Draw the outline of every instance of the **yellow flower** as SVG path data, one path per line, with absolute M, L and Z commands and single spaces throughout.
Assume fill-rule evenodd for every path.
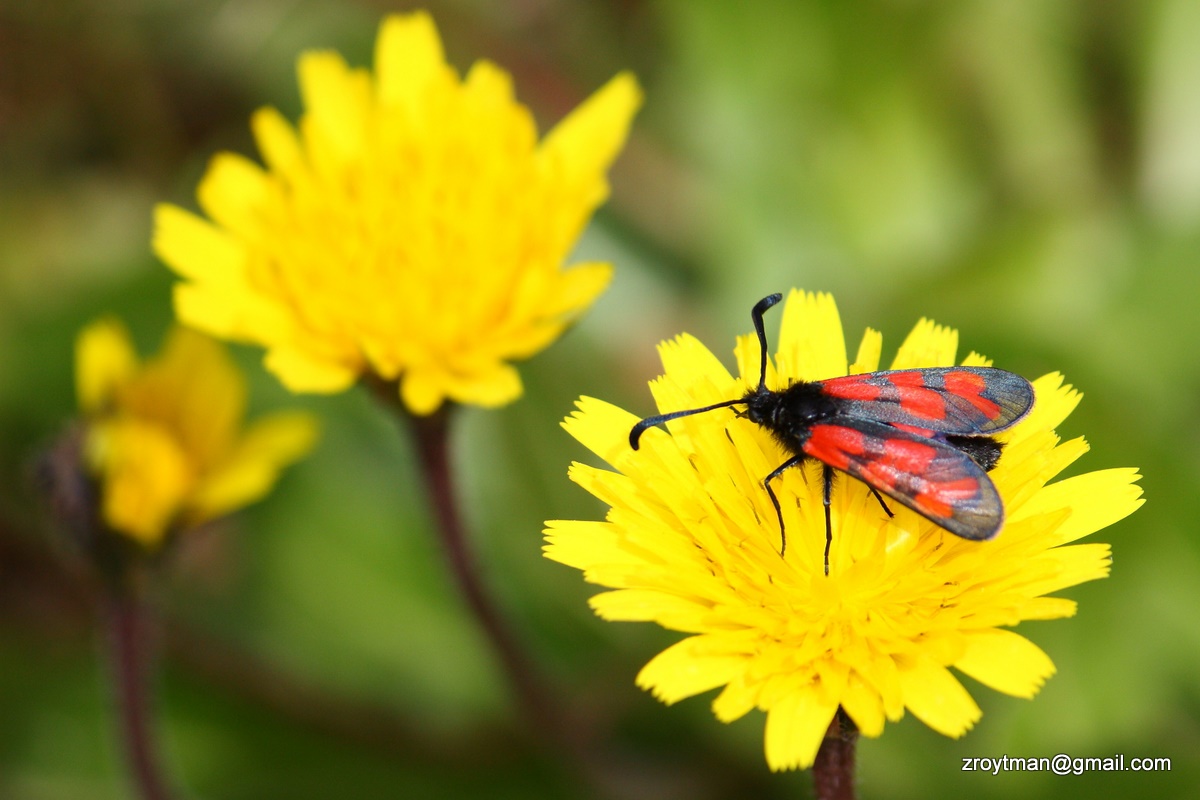
M 211 222 L 168 204 L 157 208 L 154 247 L 162 259 L 185 280 L 175 291 L 175 310 L 184 323 L 219 337 L 261 344 L 267 351 L 264 363 L 293 392 L 342 391 L 367 372 L 400 384 L 401 398 L 414 414 L 432 414 L 445 400 L 494 407 L 518 398 L 522 382 L 510 361 L 531 356 L 549 345 L 606 288 L 612 269 L 602 262 L 561 268 L 593 212 L 609 193 L 604 173 L 623 144 L 641 93 L 632 75 L 619 74 L 539 141 L 531 113 L 514 99 L 510 76 L 488 61 L 477 62 L 463 81 L 446 62 L 432 18 L 422 12 L 386 18 L 379 33 L 374 72 L 349 68 L 336 52 L 311 52 L 300 57 L 297 70 L 306 111 L 296 130 L 273 108 L 257 111 L 251 124 L 266 168 L 229 152 L 216 156 L 198 189 L 198 201 Z
M 1057 373 L 1035 380 L 1036 404 L 1027 418 L 997 437 L 1007 443 L 992 477 L 1006 506 L 1007 523 L 997 539 L 981 543 L 960 539 L 894 502 L 895 519 L 888 520 L 864 483 L 842 476 L 832 496 L 833 536 L 829 576 L 824 575 L 825 526 L 820 463 L 785 472 L 775 487 L 784 509 L 788 546 L 781 558 L 777 518 L 761 480 L 788 457 L 765 430 L 725 409 L 676 420 L 666 432 L 650 429 L 635 453 L 627 440 L 637 417 L 596 399 L 582 398 L 564 428 L 617 471 L 573 464 L 570 478 L 611 506 L 606 521 L 548 521 L 546 556 L 584 571 L 585 580 L 615 589 L 592 598 L 593 610 L 606 620 L 649 621 L 690 635 L 652 659 L 636 681 L 667 704 L 723 685 L 712 708 L 727 723 L 756 708 L 766 711 L 765 752 L 772 770 L 809 767 L 839 705 L 865 735 L 875 737 L 907 710 L 940 733 L 960 737 L 982 714 L 949 666 L 997 691 L 1031 698 L 1055 669 L 1047 655 L 1029 640 L 1005 628 L 1024 620 L 1071 616 L 1076 604 L 1047 594 L 1108 574 L 1111 550 L 1104 544 L 1067 544 L 1131 514 L 1142 502 L 1136 469 L 1103 470 L 1047 483 L 1088 449 L 1082 437 L 1061 443 L 1054 430 L 1081 400 Z M 882 337 L 869 329 L 849 366 L 838 313 L 831 297 L 793 292 L 784 311 L 778 349 L 768 373 L 768 387 L 878 370 Z M 736 350 L 741 376 L 735 379 L 700 342 L 686 334 L 660 346 L 665 375 L 651 385 L 661 411 L 695 408 L 739 396 L 758 382 L 759 348 L 753 337 L 741 337 Z M 922 319 L 901 347 L 891 368 L 954 365 L 958 333 Z M 974 352 L 961 363 L 986 366 L 988 361 Z
M 87 420 L 83 454 L 90 472 L 98 479 L 101 495 L 101 514 L 108 527 L 154 549 L 174 527 L 188 527 L 228 513 L 263 497 L 273 486 L 281 469 L 306 454 L 315 442 L 316 424 L 309 414 L 283 411 L 259 420 L 242 432 L 241 428 L 246 392 L 243 378 L 220 345 L 193 331 L 177 328 L 171 332 L 160 355 L 141 365 L 124 326 L 115 319 L 102 319 L 83 329 L 76 342 L 76 382 L 79 405 Z

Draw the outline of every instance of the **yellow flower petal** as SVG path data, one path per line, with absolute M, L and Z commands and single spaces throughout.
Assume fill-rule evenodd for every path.
M 712 704 L 713 713 L 719 720 L 726 723 L 736 721 L 755 708 L 759 694 L 758 687 L 747 683 L 744 673 L 734 677 L 725 687 Z
M 563 192 L 574 198 L 580 217 L 589 214 L 607 195 L 607 184 L 602 175 L 615 158 L 626 138 L 633 117 L 642 102 L 642 92 L 632 73 L 623 72 L 619 74 L 554 127 L 546 137 L 539 151 L 546 168 L 555 176 Z
M 410 369 L 402 377 L 400 385 L 400 396 L 404 404 L 414 415 L 424 416 L 434 413 L 446 399 L 446 390 L 439 379 L 440 373 L 428 370 Z
M 592 598 L 591 605 L 598 615 L 605 619 L 627 621 L 659 621 L 665 628 L 686 630 L 692 628 L 694 620 L 708 610 L 707 604 L 690 597 L 682 597 L 676 594 L 644 589 L 627 589 L 607 592 Z
M 153 248 L 160 257 L 170 262 L 179 274 L 188 278 L 202 278 L 218 286 L 230 287 L 242 282 L 246 258 L 244 249 L 236 238 L 216 226 L 180 208 L 167 204 L 160 204 L 155 207 Z
M 451 375 L 443 379 L 449 397 L 462 404 L 475 405 L 486 408 L 495 408 L 508 404 L 521 396 L 523 388 L 518 371 L 509 364 L 493 363 L 484 368 L 462 377 Z
M 238 442 L 198 485 L 187 504 L 195 523 L 220 516 L 259 500 L 272 489 L 282 469 L 305 455 L 312 449 L 317 433 L 317 422 L 311 415 L 300 412 L 282 412 L 260 419 L 249 427 Z
M 841 705 L 863 735 L 876 738 L 882 734 L 886 719 L 881 694 L 855 673 L 848 680 L 846 690 L 841 698 Z
M 238 236 L 253 237 L 258 235 L 262 211 L 272 200 L 273 188 L 268 174 L 250 160 L 238 155 L 227 153 L 218 153 L 213 159 L 197 190 L 197 198 L 202 209 L 221 227 Z
M 162 426 L 133 419 L 124 419 L 95 425 L 90 429 L 85 445 L 88 461 L 102 478 L 101 509 L 106 524 L 149 547 L 160 544 L 172 519 L 194 482 L 194 474 L 181 447 Z
M 196 216 L 171 205 L 159 205 L 155 210 L 155 228 L 153 247 L 158 256 L 173 265 L 180 274 L 198 281 L 176 285 L 174 292 L 176 312 L 182 322 L 212 334 L 240 340 L 253 339 L 272 341 L 283 337 L 290 329 L 290 322 L 278 304 L 250 287 L 246 274 L 246 251 L 234 237 Z
M 1065 384 L 1062 375 L 1058 373 L 1051 373 L 1033 381 L 1036 399 L 1035 404 L 1024 424 L 1016 431 L 1034 431 L 1051 429 L 1062 423 L 1074 410 L 1082 399 L 1082 394 Z
M 869 328 L 864 333 L 854 362 L 849 368 L 847 374 L 861 374 L 878 370 L 882 349 L 882 333 Z
M 902 344 L 890 368 L 896 370 L 941 365 L 954 365 L 958 343 L 958 332 L 922 318 Z
M 278 377 L 287 388 L 295 392 L 329 394 L 343 391 L 353 384 L 357 376 L 355 369 L 327 360 L 318 360 L 310 352 L 279 346 L 270 350 L 263 361 L 267 369 Z
M 302 123 L 306 139 L 320 143 L 320 147 L 309 149 L 319 173 L 332 175 L 362 152 L 366 140 L 368 117 L 371 111 L 369 78 L 365 72 L 350 69 L 340 55 L 329 51 L 319 51 L 302 54 L 297 64 L 301 94 L 307 111 Z
M 1144 503 L 1141 487 L 1134 484 L 1141 476 L 1135 468 L 1101 470 L 1072 477 L 1046 486 L 1020 508 L 1019 516 L 1014 515 L 1015 520 L 1057 509 L 1070 509 L 1070 517 L 1056 532 L 1052 545 L 1070 542 L 1117 522 L 1132 513 Z
M 552 520 L 547 522 L 546 535 L 547 543 L 543 549 L 546 556 L 553 560 L 584 570 L 595 564 L 611 563 L 621 559 L 620 541 L 613 533 L 610 527 L 602 523 L 595 522 L 563 521 Z M 594 538 L 586 538 L 588 533 L 595 534 Z
M 138 369 L 138 360 L 125 326 L 115 318 L 106 318 L 88 325 L 76 339 L 76 389 L 80 408 L 86 413 L 99 413 L 110 403 L 117 390 L 128 382 Z
M 546 317 L 563 318 L 573 318 L 578 312 L 592 304 L 611 282 L 613 270 L 610 264 L 590 262 L 577 264 L 562 273 L 554 294 L 548 301 L 545 310 Z
M 1032 698 L 1043 684 L 1055 671 L 1052 661 L 1042 650 L 1025 638 L 1015 633 L 999 629 L 985 629 L 969 635 L 967 648 L 964 656 L 955 662 L 954 667 L 993 689 L 1018 697 Z
M 628 432 L 638 421 L 637 417 L 613 405 L 597 399 L 583 396 L 576 403 L 578 411 L 566 418 L 562 423 L 564 429 L 591 451 L 611 465 L 617 466 L 625 460 L 629 451 Z
M 174 328 L 169 335 L 160 354 L 147 362 L 138 375 L 127 384 L 122 393 L 121 405 L 126 411 L 140 418 L 158 421 L 173 431 L 182 447 L 192 454 L 201 468 L 212 464 L 217 455 L 229 447 L 245 409 L 245 389 L 244 380 L 222 347 L 212 340 L 188 329 Z
M 967 732 L 982 715 L 981 710 L 962 686 L 946 669 L 926 659 L 904 659 L 899 662 L 899 677 L 907 708 L 919 719 L 927 725 L 942 734 L 956 738 Z
M 386 18 L 381 27 L 375 51 L 378 96 L 381 105 L 403 107 L 411 113 L 416 111 L 423 96 L 432 88 L 431 84 L 446 71 L 442 45 L 432 18 L 427 12 L 419 11 L 408 15 L 392 15 Z
M 709 690 L 727 683 L 745 669 L 746 659 L 742 653 L 711 652 L 705 637 L 690 637 L 665 650 L 649 662 L 639 673 L 636 680 L 640 687 L 651 690 L 657 698 L 668 704 Z
M 302 145 L 293 126 L 274 108 L 266 107 L 255 112 L 251 120 L 251 125 L 259 150 L 262 154 L 267 167 L 273 174 L 286 176 L 293 184 L 304 169 L 304 154 Z
M 831 702 L 813 687 L 808 686 L 788 694 L 768 711 L 765 736 L 765 754 L 768 765 L 773 771 L 806 768 L 812 765 L 820 745 L 839 706 L 836 701 Z
M 232 296 L 219 285 L 207 282 L 203 284 L 179 284 L 174 287 L 173 300 L 177 317 L 182 323 L 211 335 L 238 341 L 277 338 L 280 331 L 286 329 L 287 323 L 281 316 L 277 307 L 249 292 Z
M 816 380 L 848 374 L 845 343 L 839 315 L 832 296 L 825 293 L 812 294 L 794 291 L 788 296 L 782 317 L 779 338 L 779 351 L 774 363 L 781 374 L 804 380 Z

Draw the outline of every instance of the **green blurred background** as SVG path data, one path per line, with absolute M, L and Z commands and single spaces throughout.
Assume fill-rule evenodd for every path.
M 526 397 L 499 412 L 464 412 L 456 438 L 469 520 L 490 582 L 553 680 L 613 726 L 616 797 L 799 797 L 811 792 L 808 774 L 769 775 L 762 756 L 763 716 L 721 726 L 700 697 L 667 709 L 632 685 L 639 666 L 677 637 L 647 625 L 604 624 L 590 615 L 580 574 L 540 557 L 543 520 L 600 518 L 602 506 L 566 480 L 567 463 L 586 455 L 556 424 L 584 393 L 648 414 L 657 341 L 687 329 L 727 359 L 755 299 L 794 286 L 835 292 L 852 347 L 867 324 L 884 331 L 886 360 L 920 315 L 961 329 L 961 342 L 1030 377 L 1060 369 L 1086 396 L 1060 433 L 1087 436 L 1093 448 L 1074 470 L 1140 466 L 1148 505 L 1094 540 L 1113 543 L 1113 576 L 1064 593 L 1081 602 L 1076 619 L 1021 625 L 1060 670 L 1033 702 L 1005 697 L 964 679 L 986 715 L 963 740 L 944 739 L 909 716 L 858 750 L 863 797 L 1191 797 L 1200 778 L 1200 536 L 1196 522 L 1200 435 L 1200 5 L 1190 0 L 771 2 L 448 0 L 429 3 L 456 67 L 487 56 L 509 69 L 544 129 L 620 69 L 633 68 L 646 88 L 646 103 L 612 179 L 614 195 L 580 244 L 578 258 L 609 258 L 618 268 L 612 288 L 572 334 L 522 367 Z M 126 797 L 87 598 L 58 554 L 30 491 L 27 462 L 73 415 L 72 342 L 79 327 L 108 311 L 127 319 L 144 353 L 155 348 L 170 319 L 170 274 L 148 251 L 151 204 L 164 199 L 194 208 L 192 192 L 209 156 L 223 148 L 254 155 L 247 118 L 264 103 L 299 114 L 294 59 L 304 48 L 333 47 L 366 66 L 381 16 L 412 4 L 275 0 L 205 2 L 0 0 L 0 798 Z M 256 412 L 285 405 L 311 408 L 325 421 L 322 443 L 266 500 L 185 548 L 159 601 L 165 614 L 160 702 L 170 763 L 196 798 L 578 797 L 584 785 L 521 739 L 505 685 L 444 571 L 406 439 L 364 393 L 292 399 L 259 365 L 260 351 L 239 347 Z M 1071 775 L 961 773 L 963 756 L 1053 756 L 1170 756 L 1172 772 Z

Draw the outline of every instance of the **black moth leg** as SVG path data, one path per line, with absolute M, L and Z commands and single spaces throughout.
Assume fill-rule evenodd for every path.
M 823 502 L 825 511 L 826 531 L 826 543 L 824 557 L 824 567 L 825 575 L 829 575 L 829 560 L 832 538 L 831 513 L 831 497 L 834 474 L 834 470 L 827 465 L 823 465 L 822 473 L 823 489 Z M 875 488 L 868 485 L 869 490 L 879 503 L 889 518 L 895 517 L 893 513 L 880 494 Z
M 767 491 L 777 515 L 780 531 L 781 543 L 780 556 L 784 556 L 786 549 L 786 539 L 784 522 L 781 507 L 777 497 L 770 484 L 772 480 L 780 476 L 784 471 L 801 463 L 805 460 L 805 456 L 798 455 L 789 459 L 774 470 L 763 479 L 763 484 Z
M 879 503 L 889 518 L 893 518 L 894 514 L 890 509 L 878 491 L 873 487 L 868 486 L 871 492 Z
M 823 492 L 823 501 L 825 516 L 825 522 L 826 538 L 824 554 L 824 575 L 829 576 L 829 560 L 832 538 L 831 515 L 831 497 L 834 473 L 833 468 L 827 465 L 823 465 L 822 470 Z

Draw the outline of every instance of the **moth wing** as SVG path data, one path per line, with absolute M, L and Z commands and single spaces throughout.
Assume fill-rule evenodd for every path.
M 952 533 L 969 540 L 989 540 L 999 532 L 1004 520 L 1003 504 L 995 486 L 984 470 L 964 453 L 938 438 L 924 437 L 883 424 L 850 417 L 814 425 L 802 446 L 803 453 L 856 478 Z
M 844 416 L 889 424 L 918 433 L 952 435 L 988 435 L 1007 429 L 1024 417 L 1034 405 L 1033 386 L 1021 376 L 997 368 L 960 366 L 888 371 L 846 376 L 820 381 L 823 393 L 839 401 L 839 413 Z

